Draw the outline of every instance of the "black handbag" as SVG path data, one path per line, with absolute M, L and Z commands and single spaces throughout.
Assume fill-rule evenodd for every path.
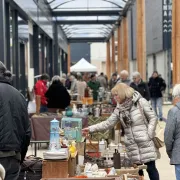
M 42 159 L 37 157 L 31 156 L 30 156 L 26 158 L 25 159 L 21 165 L 21 169 L 20 171 L 18 180 L 25 180 L 23 179 L 30 180 L 41 180 L 42 176 Z

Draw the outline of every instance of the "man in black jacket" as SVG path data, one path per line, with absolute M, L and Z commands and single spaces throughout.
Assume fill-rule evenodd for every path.
M 133 75 L 133 81 L 130 85 L 133 89 L 139 92 L 142 96 L 144 98 L 148 101 L 150 100 L 150 95 L 149 88 L 147 84 L 148 83 L 143 82 L 143 79 L 142 81 L 141 76 L 139 72 L 134 72 Z
M 6 175 L 5 180 L 17 180 L 18 176 L 19 176 L 20 164 L 24 159 L 30 142 L 31 133 L 30 128 L 30 124 L 28 116 L 27 108 L 27 104 L 22 94 L 14 88 L 11 84 L 12 76 L 10 72 L 6 68 L 2 62 L 0 62 L 0 164 L 2 164 L 6 171 Z
M 163 120 L 162 105 L 163 100 L 162 99 L 162 91 L 165 91 L 166 87 L 166 84 L 164 80 L 160 77 L 159 76 L 157 71 L 154 71 L 151 78 L 149 80 L 148 87 L 149 85 L 151 100 L 152 106 L 154 110 L 158 116 L 159 120 L 161 121 Z M 158 108 L 158 112 L 157 114 L 157 110 Z
M 117 77 L 117 73 L 114 73 L 113 72 L 112 77 L 109 82 L 109 88 L 110 90 L 114 88 L 114 87 L 120 79 Z

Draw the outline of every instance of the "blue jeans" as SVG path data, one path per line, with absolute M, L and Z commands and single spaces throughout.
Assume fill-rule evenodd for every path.
M 162 109 L 162 97 L 158 98 L 151 98 L 151 100 L 152 106 L 155 112 L 159 119 L 162 119 L 163 118 Z M 158 108 L 158 112 L 157 114 L 157 110 Z
M 180 165 L 175 165 L 175 168 L 176 180 L 180 180 Z
M 43 113 L 48 111 L 48 110 L 47 106 L 45 106 L 41 105 L 40 109 L 40 113 Z

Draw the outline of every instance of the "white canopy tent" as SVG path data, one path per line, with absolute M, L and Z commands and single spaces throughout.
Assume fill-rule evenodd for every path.
M 70 71 L 73 72 L 97 72 L 97 67 L 91 64 L 83 58 L 74 65 L 70 67 Z

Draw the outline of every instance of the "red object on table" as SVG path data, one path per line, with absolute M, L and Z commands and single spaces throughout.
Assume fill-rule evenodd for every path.
M 86 152 L 89 156 L 99 158 L 101 157 L 101 152 Z
M 61 119 L 60 117 L 56 116 L 34 116 L 36 117 L 31 117 L 31 127 L 32 135 L 31 140 L 38 141 L 48 141 L 50 138 L 50 121 L 51 121 L 55 118 L 60 121 Z

